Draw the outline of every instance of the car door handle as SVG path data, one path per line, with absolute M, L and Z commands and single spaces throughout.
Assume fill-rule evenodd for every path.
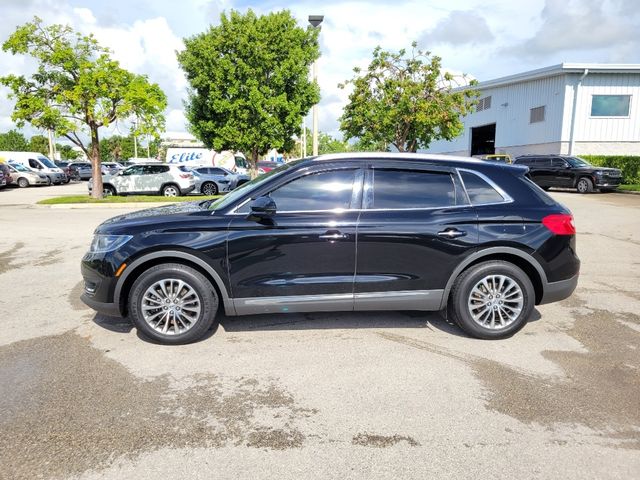
M 444 230 L 437 233 L 437 235 L 441 237 L 452 238 L 456 238 L 468 235 L 466 231 L 462 231 L 454 228 L 449 228 Z
M 332 241 L 348 239 L 350 235 L 342 233 L 338 231 L 328 231 L 324 234 L 320 235 L 319 236 L 320 239 Z

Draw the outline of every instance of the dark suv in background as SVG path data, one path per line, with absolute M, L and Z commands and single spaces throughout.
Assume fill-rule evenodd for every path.
M 580 193 L 591 193 L 596 188 L 602 191 L 613 191 L 622 183 L 622 173 L 620 169 L 593 166 L 585 160 L 578 157 L 559 155 L 524 155 L 517 157 L 514 163 L 529 166 L 530 176 L 534 182 L 544 189 L 555 187 L 560 188 L 574 188 Z
M 343 154 L 293 161 L 254 179 L 219 199 L 168 206 L 126 214 L 106 221 L 97 228 L 90 248 L 81 262 L 84 281 L 83 301 L 95 310 L 117 316 L 128 315 L 144 335 L 164 343 L 185 343 L 201 338 L 214 323 L 219 307 L 228 315 L 320 311 L 411 310 L 436 311 L 448 309 L 449 317 L 471 336 L 488 339 L 507 337 L 524 326 L 535 306 L 568 298 L 576 287 L 580 263 L 576 255 L 575 230 L 571 213 L 528 179 L 526 168 L 457 157 L 386 153 L 382 154 Z

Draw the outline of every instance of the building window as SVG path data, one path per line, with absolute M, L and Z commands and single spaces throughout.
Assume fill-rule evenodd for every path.
M 540 107 L 531 108 L 530 111 L 530 123 L 534 123 L 543 122 L 545 119 L 546 106 L 538 106 Z
M 490 95 L 479 100 L 476 109 L 477 112 L 485 110 L 491 108 L 491 101 L 492 97 Z
M 631 95 L 592 95 L 591 116 L 593 117 L 629 117 Z

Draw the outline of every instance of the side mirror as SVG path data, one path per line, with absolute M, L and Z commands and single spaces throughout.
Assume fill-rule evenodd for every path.
M 272 217 L 276 212 L 276 203 L 271 197 L 267 196 L 263 196 L 255 199 L 251 202 L 250 207 L 251 211 L 247 218 L 247 219 L 257 221 L 266 219 Z

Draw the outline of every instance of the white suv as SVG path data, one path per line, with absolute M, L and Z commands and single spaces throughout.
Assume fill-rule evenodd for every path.
M 143 194 L 173 196 L 185 195 L 194 190 L 195 186 L 194 176 L 185 166 L 161 164 L 135 164 L 116 174 L 103 176 L 104 195 L 131 194 Z M 88 186 L 90 193 L 94 182 L 90 180 Z

